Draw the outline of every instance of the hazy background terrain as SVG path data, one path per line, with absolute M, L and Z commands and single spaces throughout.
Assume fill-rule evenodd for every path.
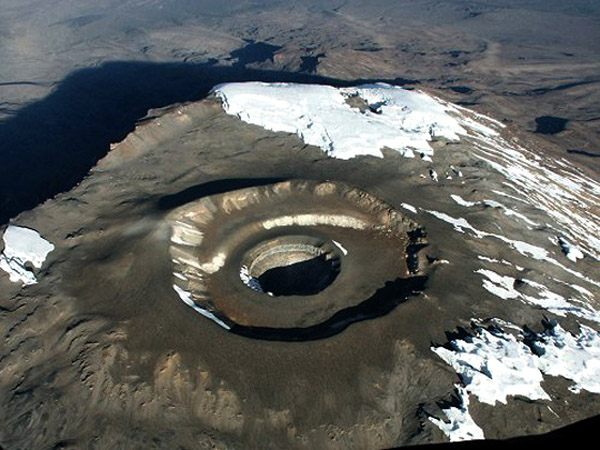
M 525 130 L 544 132 L 564 156 L 583 166 L 599 168 L 600 6 L 594 0 L 558 1 L 315 1 L 218 1 L 166 0 L 142 1 L 43 1 L 3 0 L 0 12 L 0 124 L 0 222 L 75 184 L 108 149 L 109 143 L 120 141 L 149 108 L 200 99 L 215 82 L 238 80 L 320 81 L 314 75 L 340 80 L 383 80 L 437 90 L 450 100 L 486 111 Z M 289 78 L 301 72 L 302 78 Z

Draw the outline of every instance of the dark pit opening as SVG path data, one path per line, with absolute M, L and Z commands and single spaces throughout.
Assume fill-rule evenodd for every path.
M 330 285 L 335 279 L 339 272 L 339 261 L 332 259 L 327 259 L 326 255 L 321 255 L 314 258 L 285 266 L 275 267 L 266 271 L 258 277 L 258 281 L 263 291 L 270 293 L 275 296 L 298 295 L 304 296 L 317 294 Z
M 294 295 L 303 296 L 314 295 L 322 291 L 332 284 L 340 272 L 340 256 L 331 245 L 326 245 L 322 242 L 309 237 L 289 236 L 275 239 L 259 246 L 251 251 L 240 272 L 242 281 L 253 290 L 273 296 L 290 296 Z
M 536 128 L 535 133 L 551 135 L 556 134 L 562 132 L 565 128 L 569 120 L 563 118 L 551 116 L 540 116 L 535 119 L 536 124 Z

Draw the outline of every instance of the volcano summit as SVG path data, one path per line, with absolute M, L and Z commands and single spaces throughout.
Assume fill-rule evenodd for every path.
M 0 287 L 12 297 L 12 311 L 32 326 L 14 325 L 6 344 L 10 351 L 3 362 L 2 411 L 5 441 L 18 446 L 42 447 L 65 438 L 76 444 L 94 439 L 104 446 L 127 446 L 151 441 L 158 447 L 186 446 L 308 448 L 384 447 L 449 440 L 500 438 L 548 431 L 589 415 L 600 406 L 600 318 L 598 264 L 600 257 L 600 183 L 564 159 L 539 156 L 545 142 L 494 119 L 427 93 L 382 83 L 346 87 L 250 82 L 217 85 L 205 100 L 155 110 L 104 157 L 76 187 L 15 218 L 6 230 L 2 269 L 9 267 L 16 226 L 36 231 L 44 242 L 44 256 L 29 267 L 38 284 L 26 283 L 11 272 L 0 275 Z

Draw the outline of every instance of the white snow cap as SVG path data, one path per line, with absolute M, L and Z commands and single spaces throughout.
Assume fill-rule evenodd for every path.
M 381 83 L 345 88 L 336 88 L 331 86 L 278 83 L 247 82 L 243 83 L 227 83 L 216 86 L 212 91 L 222 100 L 225 111 L 248 123 L 261 126 L 269 130 L 297 134 L 305 143 L 319 147 L 333 158 L 348 159 L 361 155 L 383 156 L 381 149 L 385 147 L 395 150 L 407 157 L 415 157 L 415 152 L 424 157 L 429 157 L 434 153 L 429 143 L 433 138 L 443 138 L 454 141 L 466 132 L 457 119 L 448 113 L 453 108 L 420 91 L 406 89 Z M 362 111 L 357 107 L 353 107 L 346 101 L 356 96 L 367 107 Z
M 25 267 L 28 262 L 35 267 L 40 269 L 48 254 L 54 249 L 54 245 L 42 238 L 38 232 L 34 230 L 17 226 L 9 225 L 3 236 L 3 240 L 5 245 L 4 251 L 0 254 L 0 268 L 9 274 L 10 281 L 15 282 L 21 282 L 26 285 L 36 284 L 37 281 L 33 273 Z

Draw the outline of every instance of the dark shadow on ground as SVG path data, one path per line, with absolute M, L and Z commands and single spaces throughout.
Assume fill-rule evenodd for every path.
M 258 277 L 258 281 L 264 292 L 268 292 L 275 296 L 285 296 L 296 295 L 303 296 L 314 295 L 322 291 L 332 283 L 339 273 L 339 260 L 333 259 L 327 259 L 325 254 L 303 261 L 284 266 L 271 268 Z
M 386 315 L 396 308 L 400 304 L 406 302 L 412 297 L 417 295 L 425 289 L 427 277 L 423 276 L 416 276 L 409 278 L 399 278 L 387 282 L 370 297 L 366 299 L 359 304 L 339 311 L 322 323 L 302 328 L 280 328 L 245 326 L 233 323 L 226 318 L 219 318 L 231 326 L 230 331 L 239 335 L 256 339 L 275 341 L 297 342 L 318 340 L 333 336 L 343 331 L 352 324 L 365 320 L 369 320 Z
M 242 189 L 272 184 L 288 180 L 287 178 L 236 178 L 232 179 L 223 179 L 215 180 L 190 187 L 180 192 L 162 197 L 158 201 L 158 209 L 163 210 L 169 210 L 185 204 L 205 197 Z
M 568 148 L 567 153 L 573 154 L 577 154 L 594 158 L 600 158 L 600 153 L 595 153 L 583 150 L 573 149 L 569 149 Z
M 0 224 L 58 194 L 73 188 L 107 152 L 111 143 L 119 142 L 134 129 L 137 120 L 145 116 L 149 109 L 163 107 L 174 103 L 200 100 L 206 96 L 214 85 L 225 82 L 245 81 L 323 83 L 339 86 L 347 86 L 367 82 L 383 81 L 401 85 L 416 82 L 408 79 L 345 81 L 306 74 L 247 69 L 244 62 L 268 58 L 267 54 L 272 48 L 255 48 L 257 43 L 250 43 L 252 55 L 239 54 L 238 62 L 231 66 L 217 66 L 214 61 L 199 64 L 179 63 L 113 62 L 96 67 L 79 70 L 66 77 L 49 96 L 39 101 L 24 107 L 12 118 L 0 124 Z
M 569 120 L 563 118 L 551 116 L 540 116 L 535 119 L 536 127 L 535 133 L 551 135 L 556 134 L 562 132 L 565 128 Z

